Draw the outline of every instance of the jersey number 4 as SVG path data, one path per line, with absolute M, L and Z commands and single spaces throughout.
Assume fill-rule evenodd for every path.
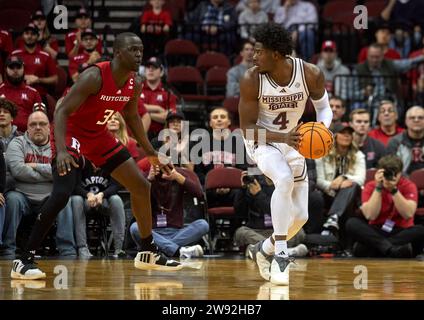
M 281 127 L 278 129 L 282 130 L 286 129 L 289 122 L 287 119 L 287 112 L 280 112 L 277 117 L 274 119 L 273 123 L 274 125 L 278 125 Z
M 104 113 L 104 116 L 103 121 L 97 121 L 96 125 L 104 125 L 108 122 L 115 112 L 114 110 L 106 109 Z

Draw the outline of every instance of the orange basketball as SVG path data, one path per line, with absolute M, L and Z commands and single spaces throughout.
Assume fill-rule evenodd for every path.
M 327 155 L 329 152 L 333 144 L 333 136 L 329 129 L 325 125 L 320 122 L 308 122 L 303 124 L 299 127 L 298 132 L 300 132 L 302 139 L 301 145 L 299 148 L 299 153 L 303 155 L 305 158 L 314 159 L 318 159 Z

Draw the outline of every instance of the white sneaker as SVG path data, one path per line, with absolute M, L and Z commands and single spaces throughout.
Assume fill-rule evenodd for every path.
M 164 255 L 158 252 L 146 251 L 141 251 L 143 252 L 138 252 L 136 257 L 134 261 L 135 268 L 143 270 L 173 271 L 183 269 L 183 265 L 177 261 L 168 258 Z
M 265 280 L 269 281 L 270 279 L 270 268 L 272 260 L 272 256 L 266 254 L 262 249 L 262 247 L 263 241 L 261 241 L 252 246 L 250 244 L 248 247 L 248 254 L 251 259 L 257 263 L 259 270 L 260 274 Z
M 196 258 L 203 257 L 204 252 L 203 251 L 202 247 L 199 245 L 195 245 L 193 246 L 189 246 L 181 247 L 179 251 L 180 253 L 180 258 L 188 258 L 186 259 L 192 258 Z
M 271 264 L 270 273 L 270 282 L 277 285 L 284 285 L 288 286 L 289 284 L 289 280 L 290 264 L 292 263 L 293 259 L 278 256 L 274 256 L 274 257 Z
M 46 274 L 39 269 L 33 259 L 29 259 L 24 261 L 23 261 L 19 259 L 13 261 L 13 266 L 11 272 L 11 278 L 14 279 L 33 280 L 46 278 Z
M 88 247 L 84 246 L 86 247 L 82 247 L 78 248 L 78 255 L 80 259 L 89 259 L 93 256 L 89 250 Z
M 307 255 L 308 253 L 308 249 L 305 244 L 300 244 L 297 246 L 292 248 L 288 248 L 288 255 L 292 257 L 303 257 Z

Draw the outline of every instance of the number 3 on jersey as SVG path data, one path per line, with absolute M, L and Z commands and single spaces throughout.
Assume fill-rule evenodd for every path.
M 274 119 L 273 124 L 278 125 L 280 126 L 279 130 L 283 130 L 287 128 L 287 124 L 290 122 L 287 119 L 287 112 L 280 112 L 277 117 Z
M 104 116 L 103 121 L 97 121 L 96 125 L 104 125 L 108 122 L 115 112 L 115 110 L 106 109 L 104 113 Z

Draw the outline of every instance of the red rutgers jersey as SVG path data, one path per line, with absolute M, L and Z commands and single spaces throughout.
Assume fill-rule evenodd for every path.
M 102 166 L 113 156 L 125 148 L 106 128 L 107 123 L 114 113 L 122 111 L 126 105 L 134 95 L 135 87 L 135 74 L 131 74 L 125 84 L 120 88 L 117 87 L 112 76 L 110 62 L 103 62 L 93 65 L 100 69 L 102 81 L 102 86 L 99 92 L 95 95 L 89 96 L 81 106 L 68 118 L 66 134 L 66 144 L 68 152 L 78 158 L 81 154 L 85 156 L 97 166 Z M 53 158 L 55 155 L 55 147 L 52 146 L 53 152 Z M 52 142 L 54 137 L 52 133 Z
M 85 102 L 80 106 L 78 110 L 69 117 L 67 124 L 67 131 L 78 136 L 90 137 L 94 138 L 102 134 L 106 127 L 107 122 L 112 116 L 116 112 L 122 111 L 124 107 L 130 100 L 134 94 L 135 82 L 134 75 L 130 76 L 122 88 L 117 87 L 112 76 L 110 62 L 102 62 L 95 65 L 100 69 L 102 81 L 102 87 L 98 93 L 87 98 Z

